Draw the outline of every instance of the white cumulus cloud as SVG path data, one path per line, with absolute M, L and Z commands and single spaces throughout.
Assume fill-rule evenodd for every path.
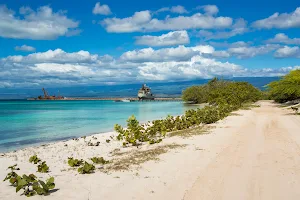
M 181 14 L 188 13 L 188 12 L 183 6 L 179 5 L 175 6 L 169 7 L 165 7 L 161 8 L 154 13 L 166 12 L 169 12 Z
M 126 32 L 150 32 L 168 30 L 173 30 L 196 29 L 220 29 L 227 28 L 231 27 L 232 23 L 232 18 L 228 17 L 216 17 L 209 15 L 198 13 L 196 13 L 190 16 L 186 16 L 168 17 L 162 20 L 156 18 L 152 18 L 150 11 L 146 10 L 146 11 L 135 12 L 133 16 L 125 18 L 108 18 L 101 21 L 102 27 L 103 25 L 107 32 L 123 33 Z
M 286 35 L 283 33 L 279 33 L 274 36 L 276 37 L 266 40 L 267 43 L 276 43 L 289 44 L 300 45 L 300 38 L 290 38 Z
M 55 49 L 57 50 L 49 50 L 45 52 L 41 52 L 30 54 L 27 56 L 8 56 L 8 57 L 3 59 L 3 60 L 18 63 L 32 63 L 49 62 L 54 63 L 52 62 L 65 63 L 90 63 L 98 61 L 98 55 L 93 55 L 91 54 L 87 51 L 80 51 L 72 53 L 68 53 L 60 49 Z
M 300 48 L 297 46 L 291 47 L 287 46 L 283 46 L 285 47 L 280 48 L 275 52 L 274 56 L 278 58 L 292 58 L 292 57 L 296 58 L 300 58 Z
M 115 58 L 109 55 L 105 55 L 91 54 L 90 52 L 82 50 L 77 52 L 67 52 L 60 49 L 51 50 L 44 52 L 33 53 L 26 56 L 15 55 L 0 59 L 0 87 L 11 87 L 15 88 L 22 87 L 47 87 L 89 85 L 95 85 L 111 83 L 125 83 L 148 80 L 154 81 L 187 80 L 203 78 L 210 78 L 216 76 L 228 77 L 241 76 L 264 76 L 283 75 L 299 66 L 279 68 L 249 69 L 237 64 L 226 61 L 224 62 L 207 56 L 216 53 L 225 55 L 219 57 L 225 57 L 226 52 L 216 51 L 212 46 L 206 45 L 188 47 L 182 46 L 174 48 L 163 48 L 155 50 L 151 48 L 147 48 L 139 50 L 124 52 L 122 56 Z M 238 50 L 237 53 L 243 50 Z
M 265 29 L 269 29 L 276 28 L 280 29 L 295 28 L 300 28 L 300 7 L 298 7 L 294 12 L 288 13 L 283 13 L 281 14 L 277 12 L 272 15 L 269 17 L 264 19 L 258 20 L 252 23 L 252 26 L 256 28 Z
M 204 46 L 186 47 L 182 45 L 179 46 L 174 48 L 164 48 L 156 50 L 155 50 L 151 48 L 146 48 L 138 50 L 128 51 L 122 54 L 120 58 L 122 61 L 142 63 L 143 62 L 152 62 L 179 61 L 185 61 L 190 60 L 193 56 L 198 55 L 202 53 L 212 53 L 214 50 L 214 48 L 210 46 Z
M 187 31 L 173 31 L 175 32 L 170 32 L 166 34 L 163 34 L 159 36 L 154 36 L 148 35 L 140 36 L 136 37 L 136 41 L 135 43 L 139 45 L 156 46 L 168 46 L 184 44 L 188 44 L 190 41 Z
M 205 30 L 200 30 L 198 34 L 198 36 L 204 38 L 205 40 L 218 39 L 225 39 L 236 36 L 237 35 L 241 35 L 248 31 L 247 24 L 247 22 L 243 19 L 237 19 L 235 23 L 231 28 L 231 30 L 227 31 L 217 31 L 213 32 Z
M 218 13 L 219 11 L 218 7 L 215 5 L 206 5 L 202 6 L 197 6 L 196 9 L 202 9 L 204 10 L 206 14 L 210 15 L 214 15 Z
M 43 6 L 38 8 L 36 12 L 29 7 L 21 7 L 18 15 L 15 11 L 9 9 L 4 5 L 0 5 L 0 37 L 9 38 L 22 39 L 45 40 L 50 40 L 55 39 L 58 37 L 67 35 L 71 30 L 76 30 L 79 24 L 78 22 L 68 18 L 65 11 L 53 12 L 52 8 L 48 6 Z
M 253 57 L 259 55 L 263 55 L 271 52 L 279 48 L 281 46 L 274 44 L 265 44 L 267 45 L 253 46 L 248 46 L 232 47 L 227 50 L 227 51 L 230 55 L 235 56 L 239 58 L 248 58 Z
M 215 76 L 233 76 L 234 73 L 238 73 L 242 70 L 241 66 L 227 62 L 223 63 L 215 60 L 216 59 L 211 59 L 203 57 L 198 55 L 191 58 L 190 60 L 178 62 L 171 61 L 167 62 L 154 63 L 150 62 L 139 68 L 139 73 L 142 75 L 141 78 L 149 80 L 184 80 L 184 77 L 189 77 L 189 79 L 202 78 L 211 78 Z
M 15 49 L 17 51 L 24 51 L 31 52 L 36 50 L 34 47 L 26 45 L 21 45 L 23 46 L 16 46 Z
M 108 15 L 112 14 L 112 13 L 108 5 L 104 4 L 105 5 L 100 5 L 100 2 L 98 2 L 94 5 L 96 6 L 93 8 L 93 14 L 98 15 L 96 14 L 104 15 Z

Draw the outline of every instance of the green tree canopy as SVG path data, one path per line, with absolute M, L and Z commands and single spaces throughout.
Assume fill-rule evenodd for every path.
M 281 103 L 293 100 L 300 99 L 300 70 L 295 70 L 293 71 L 292 71 L 281 79 L 282 80 L 271 82 L 271 83 L 267 85 L 269 94 L 271 99 L 273 99 L 277 102 Z
M 261 98 L 262 92 L 249 83 L 247 82 L 235 82 L 220 80 L 216 78 L 210 80 L 207 84 L 199 86 L 194 86 L 190 87 L 183 91 L 183 100 L 190 102 L 197 103 L 223 104 L 226 104 L 240 106 L 244 103 L 248 102 L 252 102 L 256 101 Z

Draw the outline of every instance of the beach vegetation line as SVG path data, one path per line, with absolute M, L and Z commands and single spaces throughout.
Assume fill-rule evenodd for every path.
M 201 103 L 208 103 L 208 105 L 203 108 L 194 109 L 186 111 L 184 115 L 175 117 L 169 115 L 167 118 L 153 121 L 144 125 L 140 124 L 138 120 L 133 115 L 127 119 L 127 128 L 123 128 L 121 125 L 115 124 L 115 131 L 118 133 L 117 140 L 122 141 L 125 147 L 129 145 L 138 146 L 147 141 L 150 144 L 160 143 L 167 133 L 188 129 L 204 124 L 212 124 L 228 116 L 231 112 L 242 108 L 244 104 L 247 104 L 255 102 L 263 98 L 264 96 L 262 92 L 249 83 L 245 82 L 234 82 L 217 79 L 219 78 L 215 78 L 204 85 L 190 87 L 183 91 L 183 98 L 186 102 L 190 102 L 198 104 Z
M 290 71 L 290 73 L 282 77 L 280 80 L 272 82 L 267 85 L 267 90 L 269 94 L 270 99 L 272 99 L 280 103 L 284 103 L 289 101 L 300 100 L 300 69 L 296 70 L 294 70 Z

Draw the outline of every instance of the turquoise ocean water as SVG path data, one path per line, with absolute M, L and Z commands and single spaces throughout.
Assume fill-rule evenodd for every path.
M 115 123 L 126 125 L 126 120 L 130 115 L 134 114 L 140 122 L 145 122 L 149 120 L 164 118 L 168 115 L 178 115 L 183 114 L 185 110 L 195 108 L 195 106 L 187 105 L 181 102 L 124 102 L 102 101 L 27 101 L 0 101 L 0 152 L 5 152 L 31 146 L 54 141 L 67 139 L 97 133 L 112 131 Z

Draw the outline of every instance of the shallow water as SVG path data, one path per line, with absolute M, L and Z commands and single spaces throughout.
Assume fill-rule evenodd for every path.
M 127 120 L 130 115 L 134 114 L 140 122 L 145 122 L 149 120 L 164 118 L 168 115 L 178 115 L 182 114 L 189 109 L 195 108 L 195 106 L 187 105 L 181 102 L 124 102 L 102 101 L 0 101 L 0 152 L 4 152 L 19 149 L 31 145 L 35 145 L 53 141 L 62 140 L 96 133 L 112 131 L 115 123 L 125 125 Z

